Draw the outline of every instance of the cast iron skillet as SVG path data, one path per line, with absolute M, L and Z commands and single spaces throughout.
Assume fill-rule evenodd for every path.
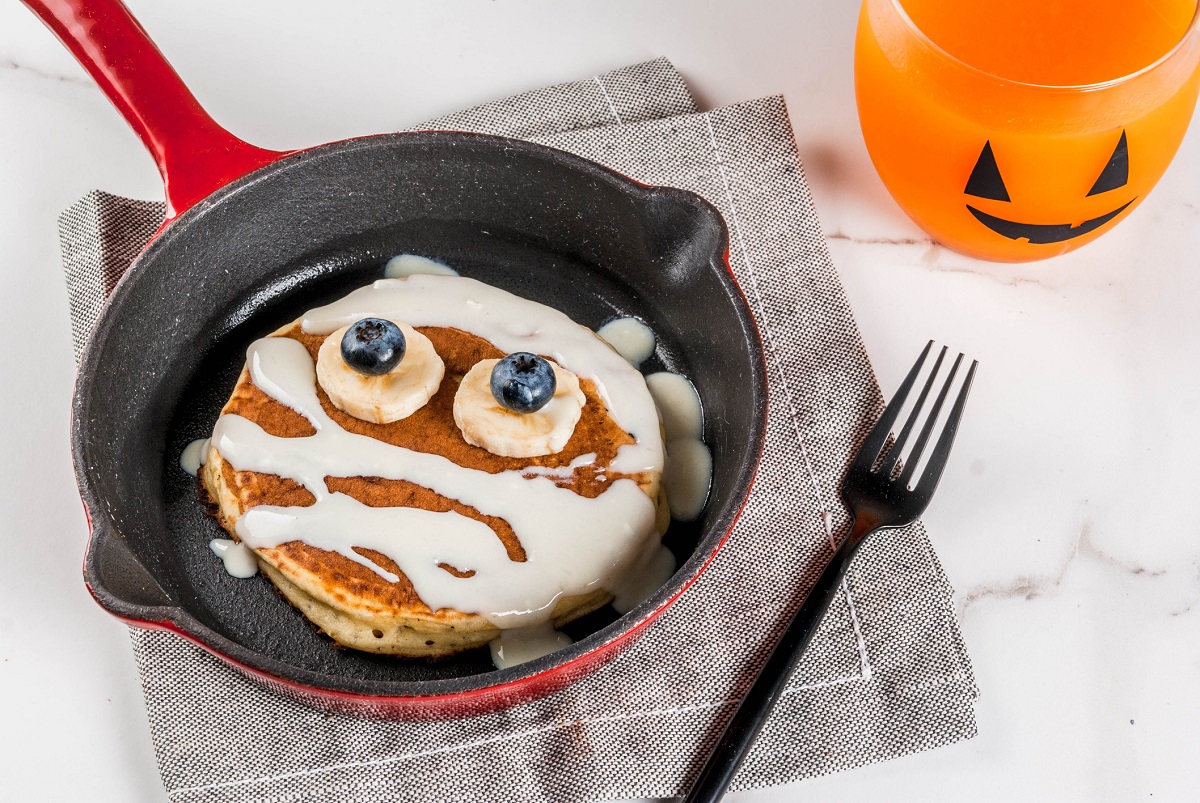
M 285 155 L 262 150 L 235 139 L 206 115 L 119 0 L 24 0 L 74 52 L 153 152 L 167 185 L 167 222 L 120 282 L 85 349 L 76 388 L 72 434 L 77 477 L 92 529 L 83 575 L 91 592 L 105 609 L 136 626 L 172 630 L 286 694 L 334 710 L 389 716 L 455 716 L 495 709 L 547 694 L 608 660 L 697 577 L 724 541 L 748 494 L 764 438 L 766 385 L 760 341 L 743 297 L 727 269 L 727 231 L 717 211 L 693 193 L 644 185 L 567 153 L 511 139 L 455 132 L 392 134 L 347 140 Z M 567 628 L 578 643 L 542 659 L 504 670 L 494 670 L 484 649 L 439 662 L 414 662 L 334 648 L 261 578 L 241 581 L 227 575 L 206 544 L 222 533 L 198 500 L 195 482 L 177 466 L 184 445 L 208 434 L 234 383 L 249 343 L 309 309 L 380 277 L 384 262 L 402 252 L 442 259 L 462 273 L 551 305 L 593 329 L 618 316 L 634 315 L 650 324 L 659 340 L 648 370 L 673 369 L 694 381 L 705 408 L 705 438 L 714 455 L 713 487 L 707 508 L 698 523 L 672 525 L 667 540 L 681 567 L 659 592 L 622 618 L 607 608 Z

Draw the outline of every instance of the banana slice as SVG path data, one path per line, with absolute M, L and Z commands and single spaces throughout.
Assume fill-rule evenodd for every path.
M 455 397 L 453 409 L 455 421 L 467 443 L 481 447 L 494 454 L 506 457 L 532 457 L 560 452 L 567 444 L 580 417 L 586 398 L 580 388 L 578 378 L 571 372 L 551 362 L 556 381 L 555 394 L 545 406 L 533 413 L 517 413 L 504 408 L 492 395 L 490 383 L 492 371 L 499 359 L 488 359 L 475 364 L 463 378 Z
M 380 424 L 401 420 L 424 406 L 437 391 L 444 376 L 444 364 L 429 339 L 406 324 L 396 322 L 405 336 L 406 346 L 404 357 L 389 373 L 379 376 L 366 376 L 347 366 L 341 355 L 341 341 L 349 327 L 344 327 L 327 336 L 319 349 L 316 370 L 319 383 L 337 408 L 359 419 Z

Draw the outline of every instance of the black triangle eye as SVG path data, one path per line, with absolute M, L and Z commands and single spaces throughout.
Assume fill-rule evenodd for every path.
M 1001 175 L 989 141 L 985 145 L 967 182 L 963 193 L 977 197 L 1007 202 L 1011 200 Z
M 1119 141 L 1107 164 L 1087 195 L 1089 197 L 1125 186 L 1128 182 L 1129 170 L 1128 146 L 1126 132 L 1123 130 Z

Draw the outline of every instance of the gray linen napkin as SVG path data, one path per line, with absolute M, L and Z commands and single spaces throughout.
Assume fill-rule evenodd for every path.
M 883 403 L 814 212 L 781 98 L 767 98 L 698 114 L 678 72 L 662 59 L 519 96 L 433 121 L 427 126 L 520 135 L 603 162 L 641 181 L 690 189 L 716 204 L 730 225 L 732 266 L 756 316 L 766 348 L 771 383 L 767 449 L 749 502 L 731 537 L 708 571 L 642 638 L 606 668 L 543 701 L 472 719 L 432 723 L 382 722 L 324 714 L 274 695 L 193 646 L 169 634 L 131 630 L 159 766 L 169 798 L 175 801 L 549 801 L 553 803 L 680 794 L 733 702 L 740 698 L 780 618 L 796 605 L 830 555 L 833 536 L 849 523 L 836 490 L 845 465 Z M 863 548 L 810 649 L 735 784 L 735 789 L 777 784 L 911 753 L 973 736 L 976 687 L 953 612 L 952 592 L 921 525 L 878 534 Z M 77 344 L 82 344 L 110 289 L 161 220 L 162 205 L 93 192 L 65 212 L 59 221 Z

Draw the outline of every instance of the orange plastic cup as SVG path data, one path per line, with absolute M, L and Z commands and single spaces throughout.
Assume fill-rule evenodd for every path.
M 893 198 L 914 221 L 943 245 L 973 256 L 1000 261 L 1031 261 L 1065 253 L 1098 237 L 1130 213 L 1158 181 L 1175 154 L 1191 119 L 1200 83 L 1200 13 L 1196 0 L 1143 0 L 1144 7 L 1125 0 L 998 0 L 983 4 L 925 0 L 864 0 L 856 33 L 855 80 L 860 123 L 872 161 Z

